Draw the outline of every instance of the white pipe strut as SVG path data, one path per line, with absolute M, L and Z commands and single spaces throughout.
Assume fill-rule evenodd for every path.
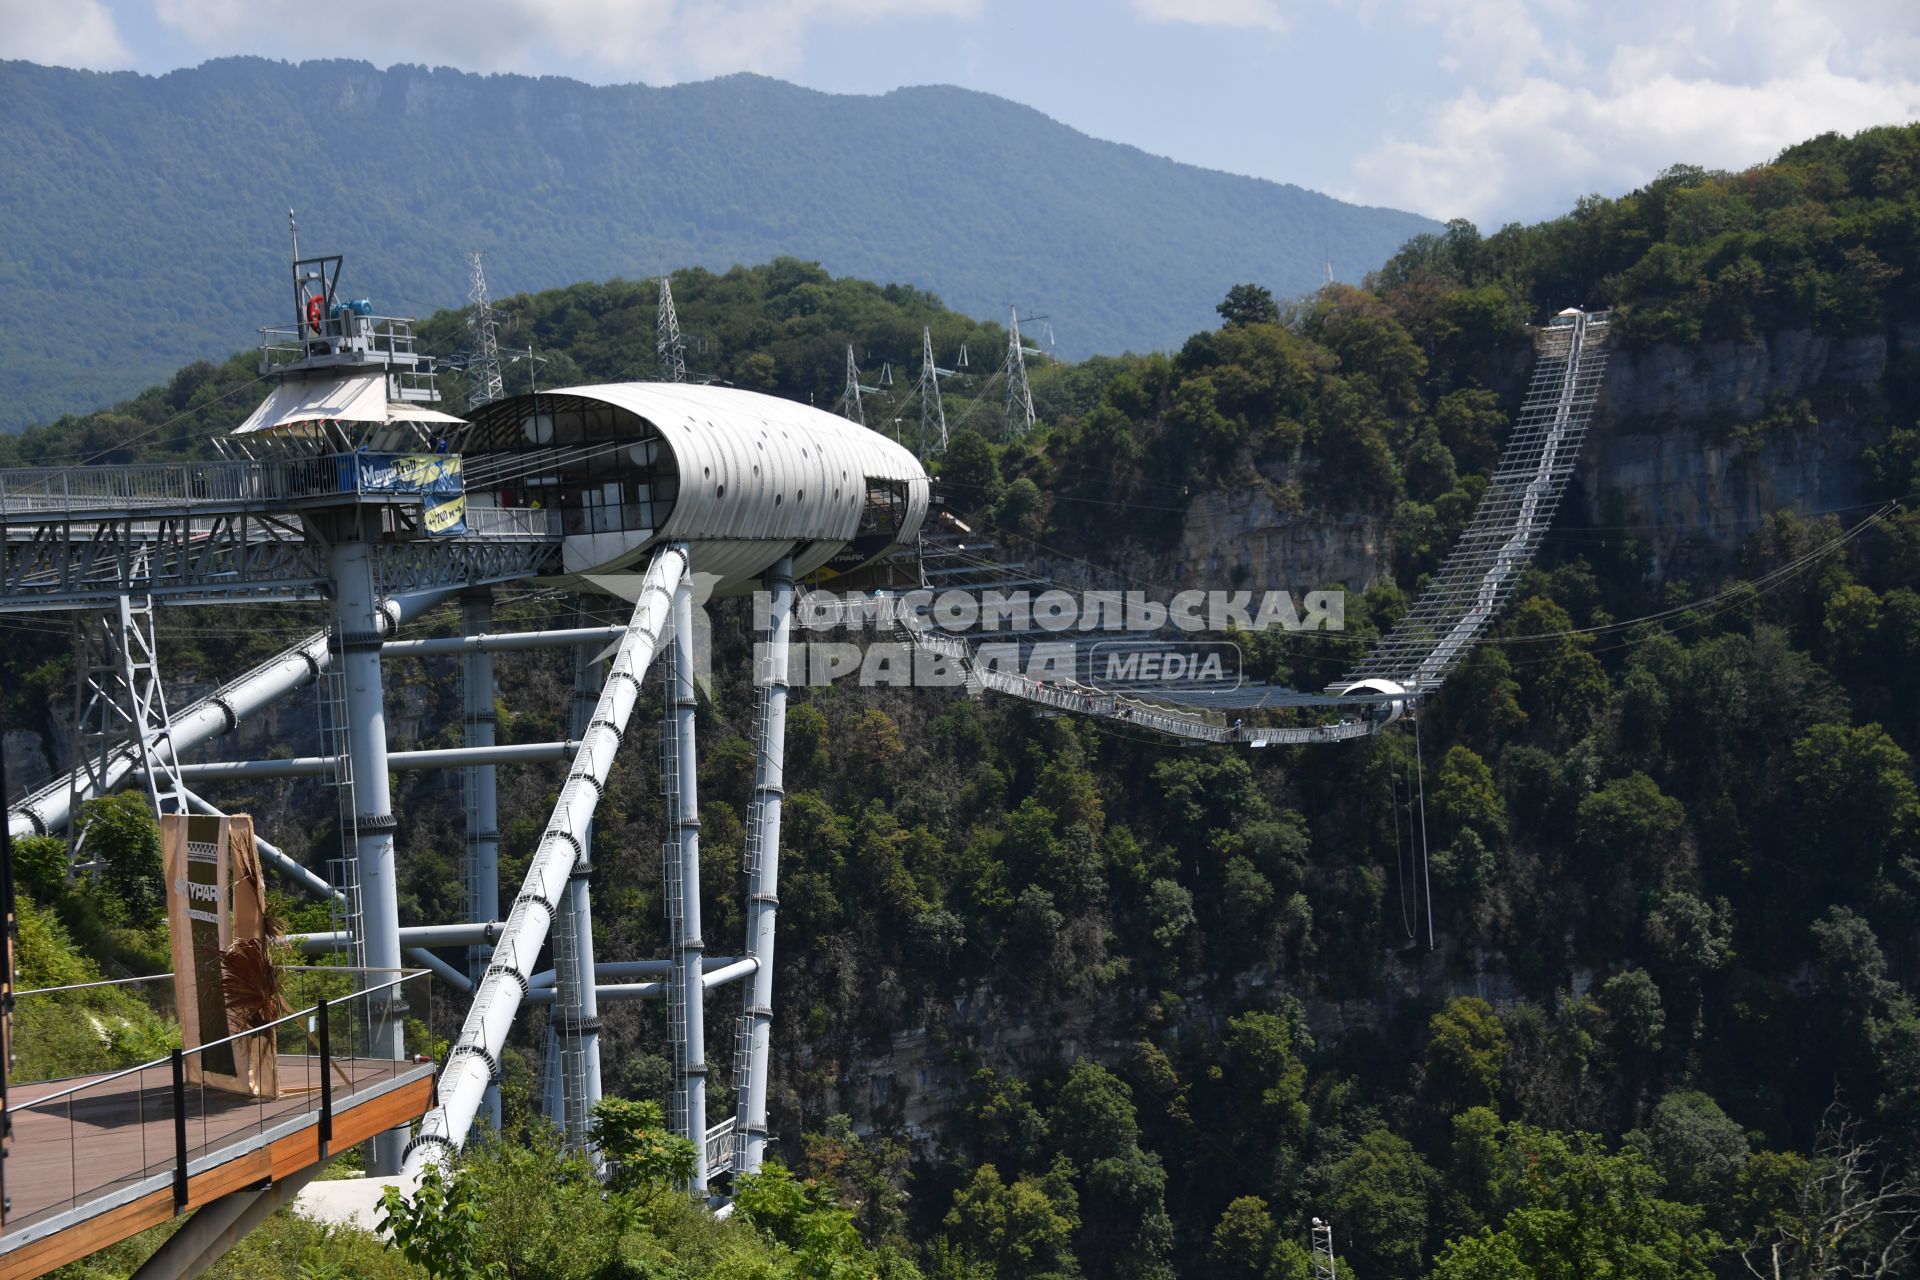
M 676 832 L 668 857 L 678 857 L 678 880 L 668 887 L 669 894 L 678 893 L 678 936 L 671 940 L 676 968 L 669 980 L 677 989 L 681 1027 L 671 1030 L 675 1040 L 677 1089 L 684 1102 L 683 1135 L 694 1143 L 695 1159 L 688 1190 L 696 1195 L 706 1192 L 709 1175 L 706 1147 L 706 1076 L 703 969 L 704 944 L 701 931 L 700 868 L 692 595 L 691 582 L 683 580 L 675 590 L 672 606 L 672 660 L 669 667 L 668 713 L 674 724 L 675 754 L 670 764 L 677 767 L 677 814 L 671 818 Z
M 683 544 L 657 551 L 645 574 L 632 616 L 612 661 L 599 702 L 495 949 L 489 966 L 439 1080 L 438 1105 L 422 1119 L 419 1134 L 407 1147 L 403 1172 L 416 1175 L 428 1160 L 445 1162 L 465 1140 L 497 1065 L 504 1045 L 580 851 L 582 833 L 587 829 L 640 692 L 641 681 L 667 629 L 674 591 L 687 575 L 689 556 Z
M 750 804 L 748 912 L 745 949 L 756 965 L 742 995 L 742 1035 L 747 1048 L 747 1080 L 738 1083 L 736 1174 L 759 1172 L 768 1138 L 768 1086 L 772 1015 L 779 848 L 784 783 L 784 743 L 794 585 L 791 558 L 783 558 L 767 574 L 769 608 L 765 633 L 765 662 L 755 674 L 761 680 L 755 790 Z

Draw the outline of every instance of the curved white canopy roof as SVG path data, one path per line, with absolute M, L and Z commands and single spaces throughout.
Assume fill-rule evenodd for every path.
M 677 461 L 679 496 L 663 526 L 644 538 L 628 533 L 592 533 L 567 537 L 564 561 L 569 572 L 584 575 L 629 567 L 643 547 L 684 540 L 692 546 L 695 570 L 721 576 L 727 586 L 745 585 L 786 553 L 795 554 L 798 574 L 817 569 L 854 539 L 864 514 L 870 481 L 897 482 L 907 507 L 895 543 L 909 543 L 916 537 L 928 505 L 928 476 L 913 452 L 871 430 L 813 407 L 738 388 L 666 383 L 623 383 L 567 387 L 497 402 L 475 412 L 463 451 L 485 453 L 490 443 L 532 439 L 522 424 L 571 401 L 597 402 L 638 416 L 656 429 Z

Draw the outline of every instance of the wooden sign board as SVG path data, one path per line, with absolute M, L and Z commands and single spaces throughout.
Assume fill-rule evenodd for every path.
M 175 989 L 184 1050 L 214 1046 L 186 1057 L 190 1081 L 267 1099 L 276 1096 L 276 1058 L 270 1033 L 228 1042 L 236 1030 L 229 1019 L 221 954 L 242 939 L 265 940 L 265 887 L 249 816 L 162 815 L 161 829 Z

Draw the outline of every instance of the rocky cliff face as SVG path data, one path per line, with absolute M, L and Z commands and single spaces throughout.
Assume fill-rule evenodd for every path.
M 1834 512 L 1844 519 L 1866 515 L 1858 455 L 1884 432 L 1884 380 L 1890 361 L 1920 355 L 1920 324 L 1903 324 L 1890 333 L 1835 339 L 1796 329 L 1775 333 L 1760 343 L 1715 342 L 1689 348 L 1666 346 L 1614 353 L 1577 479 L 1576 507 L 1593 527 L 1625 524 L 1654 550 L 1654 573 L 1666 577 L 1723 563 L 1737 552 L 1764 519 L 1780 509 L 1807 515 Z

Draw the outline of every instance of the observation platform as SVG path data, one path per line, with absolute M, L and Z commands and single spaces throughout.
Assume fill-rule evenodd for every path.
M 433 1105 L 433 1062 L 381 1059 L 359 1052 L 388 1010 L 406 1010 L 395 989 L 413 1001 L 415 1015 L 425 1013 L 428 990 L 424 971 L 403 978 L 332 1002 L 322 1001 L 259 1029 L 119 1071 L 9 1087 L 7 1102 L 14 1137 L 4 1165 L 8 1206 L 0 1233 L 0 1280 L 26 1280 L 230 1195 L 245 1195 L 313 1169 L 346 1148 L 420 1117 Z M 274 1096 L 251 1097 L 200 1081 L 200 1066 L 270 1040 L 273 1048 Z

